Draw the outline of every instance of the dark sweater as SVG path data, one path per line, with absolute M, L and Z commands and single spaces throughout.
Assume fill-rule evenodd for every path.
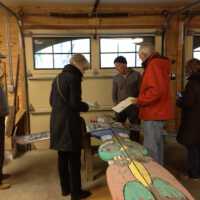
M 112 97 L 114 103 L 118 103 L 123 100 L 127 98 L 128 97 L 137 97 L 139 93 L 139 89 L 140 85 L 141 77 L 140 73 L 134 70 L 131 70 L 130 68 L 128 75 L 126 76 L 124 76 L 120 74 L 116 75 L 113 79 Z
M 7 100 L 5 93 L 1 85 L 0 88 L 0 116 L 6 116 L 8 113 L 9 112 Z

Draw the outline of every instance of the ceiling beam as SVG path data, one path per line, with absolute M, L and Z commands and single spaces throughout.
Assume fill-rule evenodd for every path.
M 97 13 L 97 9 L 100 3 L 100 0 L 95 0 L 95 1 L 91 15 L 95 15 Z
M 193 8 L 199 4 L 200 4 L 200 0 L 198 0 L 194 2 L 187 5 L 180 9 L 176 11 L 171 15 L 175 16 L 173 15 L 183 14 L 183 13 L 188 11 Z
M 94 29 L 98 28 L 99 30 L 102 29 L 136 29 L 159 29 L 159 31 L 162 27 L 159 25 L 141 25 L 137 24 L 133 25 L 103 25 L 99 26 L 95 25 L 48 25 L 44 24 L 40 25 L 34 24 L 25 24 L 24 26 L 24 30 L 36 29 L 48 29 L 46 30 L 53 29 L 51 30 L 55 29 L 59 30 L 74 29 L 74 30 L 77 29 Z
M 0 3 L 0 7 L 1 7 L 11 14 L 12 15 L 18 20 L 16 21 L 20 21 L 21 19 L 14 11 L 1 2 Z
M 128 17 L 128 13 L 90 13 L 92 14 L 86 13 L 63 13 L 51 12 L 47 15 L 43 13 L 39 14 L 30 14 L 28 13 L 23 15 L 26 16 L 44 16 L 44 15 L 53 17 L 68 18 L 83 18 L 98 17 L 102 18 L 117 17 Z

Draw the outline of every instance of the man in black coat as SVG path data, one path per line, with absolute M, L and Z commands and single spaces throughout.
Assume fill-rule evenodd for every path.
M 188 81 L 186 86 L 180 97 L 179 97 L 177 101 L 177 105 L 182 108 L 182 111 L 181 122 L 177 137 L 177 141 L 182 144 L 186 147 L 188 152 L 187 165 L 187 169 L 188 175 L 190 178 L 199 179 L 200 177 L 200 120 L 199 122 L 200 114 L 200 60 L 196 59 L 192 59 L 187 62 L 186 66 L 186 70 L 188 77 Z
M 81 146 L 82 134 L 80 112 L 86 112 L 89 108 L 87 103 L 81 101 L 81 82 L 84 71 L 88 68 L 89 64 L 85 57 L 80 54 L 74 54 L 70 60 L 70 64 L 66 65 L 63 70 L 55 79 L 52 84 L 52 88 L 50 98 L 50 104 L 52 108 L 51 116 L 50 121 L 50 148 L 58 151 L 58 169 L 59 173 L 62 192 L 64 196 L 71 194 L 71 200 L 79 200 L 87 197 L 91 194 L 89 191 L 85 191 L 81 189 L 81 177 L 80 173 L 81 165 Z

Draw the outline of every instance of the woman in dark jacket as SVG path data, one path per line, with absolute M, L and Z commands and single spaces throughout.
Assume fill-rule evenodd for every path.
M 192 59 L 187 62 L 186 68 L 186 72 L 188 75 L 188 82 L 186 86 L 184 91 L 181 93 L 182 95 L 177 101 L 177 105 L 182 108 L 182 112 L 181 123 L 178 133 L 177 137 L 177 141 L 182 144 L 187 148 L 188 152 L 188 174 L 190 178 L 200 178 L 200 119 L 200 64 L 200 60 L 196 59 Z
M 52 88 L 50 98 L 50 104 L 52 108 L 51 116 L 50 121 L 50 148 L 58 151 L 58 167 L 59 173 L 62 192 L 64 196 L 71 194 L 71 200 L 78 200 L 86 197 L 90 195 L 90 192 L 81 190 L 81 177 L 80 173 L 81 163 L 80 159 L 81 151 L 81 139 L 82 135 L 81 124 L 80 112 L 86 112 L 89 108 L 87 104 L 81 101 L 81 82 L 84 71 L 88 67 L 89 63 L 83 55 L 79 54 L 74 54 L 70 60 L 70 64 L 66 65 L 63 70 L 55 79 L 52 84 Z

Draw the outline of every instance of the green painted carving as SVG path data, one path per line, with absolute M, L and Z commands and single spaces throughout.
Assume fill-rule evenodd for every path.
M 155 200 L 155 199 L 151 192 L 140 183 L 136 181 L 131 181 L 133 182 L 128 182 L 124 187 L 124 200 Z
M 151 181 L 146 188 L 142 181 L 136 177 L 144 177 L 144 173 L 146 169 L 140 169 L 138 165 L 137 165 L 134 172 L 129 168 L 132 174 L 137 180 L 126 183 L 123 190 L 124 194 L 124 200 L 187 200 L 183 193 L 182 193 L 177 189 L 164 180 L 160 178 L 151 178 Z M 115 139 L 108 141 L 99 147 L 99 152 L 98 150 L 99 155 L 102 160 L 107 161 L 114 160 L 118 164 L 122 164 L 129 167 L 132 162 L 135 167 L 136 161 L 142 164 L 143 163 L 139 161 L 145 161 L 148 154 L 147 150 L 141 145 L 135 142 L 130 141 L 129 139 L 119 138 L 115 138 Z
M 170 199 L 182 200 L 186 200 L 185 196 L 178 190 L 170 185 L 170 184 L 166 182 L 166 181 L 159 178 L 154 178 L 153 181 L 153 185 L 157 190 L 158 191 L 160 196 L 163 197 L 168 197 Z
M 175 188 L 170 185 L 165 181 L 159 178 L 155 178 L 153 181 L 153 186 L 152 186 L 149 188 L 147 188 L 139 182 L 137 181 L 131 181 L 125 184 L 123 193 L 124 195 L 124 200 L 168 200 L 187 200 L 187 198 L 179 191 Z
M 100 146 L 98 153 L 101 159 L 105 161 L 113 160 L 115 157 L 120 158 L 121 156 L 121 160 L 128 158 L 127 157 L 127 156 L 122 149 L 120 144 L 113 140 L 112 140 L 110 141 L 109 141 Z M 120 140 L 123 145 L 126 149 L 129 155 L 131 160 L 139 160 L 144 161 L 146 156 L 148 155 L 148 151 L 141 145 L 135 142 L 130 141 L 129 139 L 120 138 Z

